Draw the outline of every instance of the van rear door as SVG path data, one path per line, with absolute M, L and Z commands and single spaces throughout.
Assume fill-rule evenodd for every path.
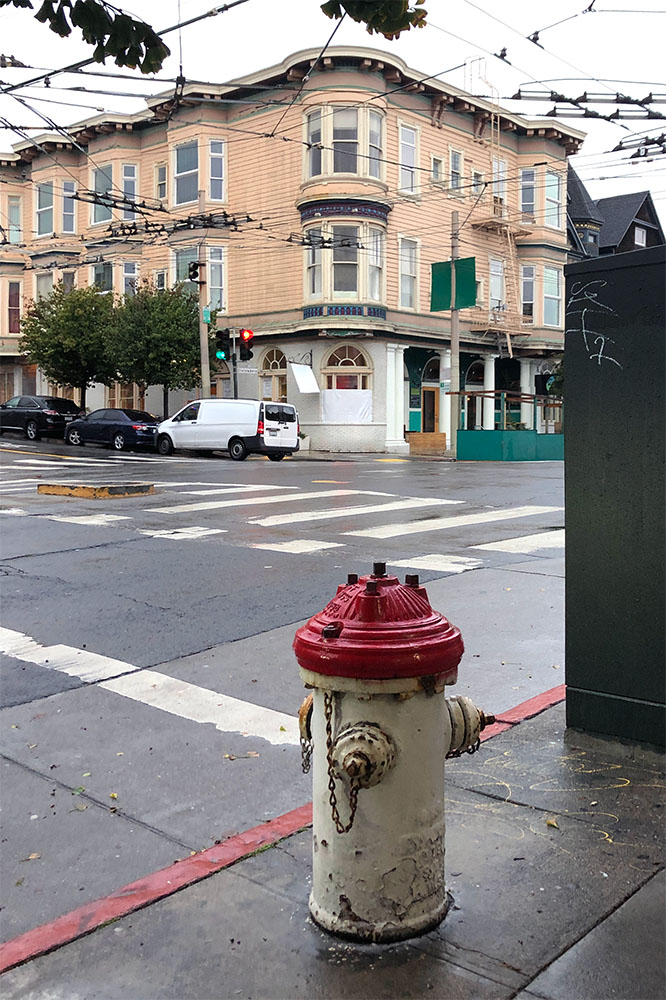
M 298 441 L 298 423 L 296 409 L 291 404 L 264 403 L 264 442 L 267 447 L 283 450 L 292 450 L 296 448 Z

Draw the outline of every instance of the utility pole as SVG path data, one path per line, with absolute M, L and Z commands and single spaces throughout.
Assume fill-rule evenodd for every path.
M 208 324 L 204 318 L 204 309 L 207 305 L 206 254 L 206 244 L 203 240 L 199 246 L 198 260 L 199 266 L 199 276 L 198 293 L 199 315 L 200 360 L 201 370 L 201 393 L 203 399 L 211 396 L 209 351 L 208 336 Z M 201 189 L 198 193 L 198 212 L 203 215 L 205 208 L 205 191 Z
M 460 397 L 459 393 L 460 381 L 459 336 L 459 310 L 455 308 L 456 290 L 456 276 L 455 263 L 459 255 L 459 211 L 453 211 L 451 217 L 451 325 L 450 329 L 451 349 L 451 392 L 450 417 L 451 439 L 448 451 L 453 458 L 457 458 L 457 434 L 460 417 Z
M 230 362 L 231 360 L 233 384 L 233 398 L 238 399 L 238 386 L 236 345 L 238 331 L 235 327 L 232 330 L 232 348 Z

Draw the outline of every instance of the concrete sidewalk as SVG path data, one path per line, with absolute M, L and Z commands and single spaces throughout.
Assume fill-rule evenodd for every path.
M 657 1000 L 665 996 L 664 937 L 664 756 L 651 748 L 564 730 L 564 709 L 561 703 L 486 740 L 478 754 L 447 763 L 447 878 L 453 904 L 439 929 L 408 942 L 383 946 L 360 945 L 329 936 L 312 923 L 307 912 L 312 834 L 309 826 L 252 855 L 249 841 L 241 860 L 178 890 L 175 874 L 171 894 L 138 910 L 86 933 L 91 925 L 79 924 L 79 938 L 6 973 L 0 980 L 4 998 L 123 998 L 127 1000 L 233 998 L 276 1000 L 303 998 L 546 998 L 550 1000 Z

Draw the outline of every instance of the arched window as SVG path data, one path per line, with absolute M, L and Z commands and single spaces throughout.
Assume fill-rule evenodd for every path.
M 372 369 L 364 353 L 354 346 L 346 345 L 339 347 L 330 354 L 322 371 L 327 389 L 369 389 Z
M 437 355 L 429 359 L 426 363 L 423 370 L 422 379 L 423 382 L 439 382 L 440 378 L 440 359 Z
M 287 360 L 285 354 L 277 348 L 267 350 L 263 357 L 259 374 L 261 394 L 261 400 L 278 402 L 287 400 Z
M 233 394 L 232 389 L 231 375 L 229 367 L 225 361 L 220 360 L 216 362 L 216 370 L 211 373 L 211 388 L 212 394 L 219 398 L 231 398 Z

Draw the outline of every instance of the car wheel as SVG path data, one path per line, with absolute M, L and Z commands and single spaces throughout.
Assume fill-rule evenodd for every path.
M 120 432 L 116 432 L 113 436 L 111 440 L 111 445 L 114 450 L 121 451 L 125 448 L 125 436 Z
M 271 461 L 277 462 L 282 460 L 285 457 L 284 454 L 279 453 L 281 454 L 268 454 L 267 458 Z
M 72 429 L 67 432 L 65 438 L 66 442 L 70 445 L 77 446 L 82 446 L 84 442 L 83 442 L 80 431 L 76 429 Z
M 235 437 L 229 444 L 229 454 L 232 460 L 237 461 L 242 461 L 247 458 L 248 452 L 246 445 L 241 439 Z
M 25 435 L 30 441 L 34 441 L 38 440 L 39 436 L 39 430 L 36 421 L 30 419 L 27 423 L 25 427 Z
M 172 441 L 168 435 L 162 435 L 158 438 L 156 447 L 159 454 L 163 456 L 168 456 L 172 454 L 174 449 Z

